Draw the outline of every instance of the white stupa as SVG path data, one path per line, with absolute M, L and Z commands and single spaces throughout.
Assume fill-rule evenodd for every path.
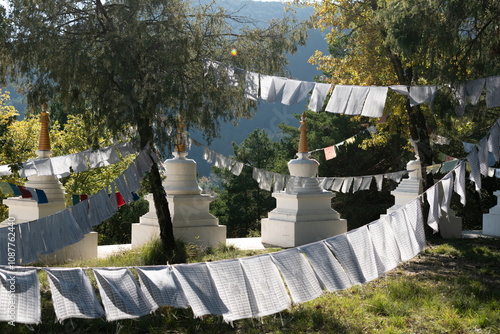
M 167 172 L 167 177 L 163 185 L 166 192 L 169 209 L 172 220 L 174 236 L 188 243 L 204 246 L 215 247 L 221 243 L 226 244 L 226 226 L 220 225 L 218 219 L 209 213 L 209 205 L 215 198 L 207 194 L 201 194 L 202 189 L 198 186 L 196 172 L 196 161 L 186 158 L 187 154 L 183 133 L 183 129 L 181 125 L 178 135 L 173 158 L 165 161 Z M 159 237 L 160 231 L 152 193 L 145 197 L 149 202 L 150 211 L 140 218 L 140 224 L 132 224 L 132 248 L 137 247 L 151 240 Z
M 25 186 L 45 191 L 48 202 L 40 204 L 33 200 L 19 197 L 6 198 L 2 203 L 9 207 L 9 217 L 15 218 L 15 224 L 31 221 L 54 214 L 65 209 L 64 190 L 56 176 L 50 175 L 41 176 L 36 174 L 28 177 L 28 181 Z M 71 260 L 80 260 L 97 258 L 98 232 L 90 232 L 84 236 L 82 240 L 72 245 L 67 246 L 51 254 L 38 256 L 41 261 L 48 264 L 61 263 Z M 50 158 L 52 153 L 51 148 L 48 124 L 50 122 L 46 103 L 43 107 L 40 121 L 41 125 L 41 129 L 37 153 L 38 159 L 43 159 Z M 5 225 L 5 221 L 0 225 Z
M 261 224 L 261 239 L 263 244 L 287 248 L 294 247 L 309 243 L 347 232 L 347 221 L 340 218 L 340 214 L 331 208 L 331 201 L 335 194 L 320 188 L 316 179 L 318 172 L 319 163 L 309 158 L 307 138 L 307 124 L 304 112 L 300 128 L 301 133 L 299 147 L 298 158 L 290 161 L 288 165 L 291 176 L 296 176 L 286 185 L 286 191 L 274 192 L 273 196 L 277 201 L 277 207 L 268 214 L 268 218 L 262 219 Z

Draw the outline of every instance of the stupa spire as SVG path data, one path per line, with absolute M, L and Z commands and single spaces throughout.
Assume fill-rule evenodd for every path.
M 42 111 L 40 120 L 41 126 L 38 149 L 38 153 L 44 155 L 50 154 L 51 146 L 50 142 L 49 129 L 48 124 L 50 123 L 49 114 L 47 111 L 47 103 L 44 103 L 42 107 Z
M 174 151 L 179 153 L 186 152 L 185 138 L 184 133 L 184 124 L 182 120 L 181 116 L 179 116 L 178 121 L 177 136 Z
M 309 151 L 306 131 L 308 130 L 305 112 L 303 112 L 301 122 L 299 129 L 301 132 L 300 137 L 299 148 L 298 153 L 308 153 Z

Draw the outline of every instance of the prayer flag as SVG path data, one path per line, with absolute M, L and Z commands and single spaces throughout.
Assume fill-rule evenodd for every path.
M 326 160 L 330 160 L 336 157 L 336 152 L 335 145 L 325 148 L 324 149 L 325 158 Z

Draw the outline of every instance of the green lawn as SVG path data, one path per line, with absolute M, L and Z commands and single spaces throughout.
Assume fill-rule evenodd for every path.
M 500 239 L 481 239 L 446 240 L 432 239 L 424 251 L 412 260 L 403 264 L 383 277 L 363 285 L 332 293 L 325 293 L 314 301 L 297 305 L 281 313 L 261 319 L 249 319 L 234 322 L 233 327 L 223 322 L 220 316 L 208 316 L 202 319 L 194 319 L 190 310 L 162 307 L 154 314 L 136 319 L 109 323 L 103 320 L 92 320 L 74 319 L 60 324 L 56 322 L 48 281 L 45 272 L 39 271 L 42 300 L 42 324 L 30 327 L 18 324 L 15 328 L 5 323 L 0 323 L 0 333 L 60 333 L 246 333 L 299 333 L 310 332 L 333 333 L 500 333 Z M 251 251 L 240 251 L 230 247 L 224 247 L 214 250 L 203 250 L 188 248 L 187 253 L 190 262 L 213 261 L 220 259 L 249 256 L 258 253 Z M 145 264 L 145 254 L 152 251 L 146 249 L 139 251 L 130 251 L 113 257 L 105 261 L 70 263 L 64 266 L 129 266 Z M 96 284 L 92 273 L 87 272 L 95 288 Z

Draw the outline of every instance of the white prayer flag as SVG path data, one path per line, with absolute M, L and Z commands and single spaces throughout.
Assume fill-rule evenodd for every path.
M 88 277 L 82 268 L 44 268 L 49 280 L 53 305 L 59 323 L 68 318 L 78 318 L 93 319 L 103 317 L 105 313 L 100 303 L 98 302 L 97 297 Z
M 378 259 L 377 264 L 380 264 L 379 276 L 383 273 L 385 273 L 397 267 L 401 261 L 401 257 L 394 234 L 388 219 L 386 218 L 381 218 L 367 225 L 368 226 L 376 258 Z
M 318 280 L 311 266 L 307 261 L 303 254 L 296 248 L 292 248 L 287 250 L 273 253 L 271 255 L 282 275 L 290 292 L 292 298 L 295 303 L 301 303 L 309 301 L 319 297 L 322 293 L 322 289 Z
M 14 270 L 0 269 L 0 321 L 10 322 L 10 321 L 27 324 L 37 324 L 41 322 L 41 313 L 40 294 L 38 277 L 36 269 L 15 268 Z M 16 302 L 14 304 L 10 303 L 12 299 Z
M 208 314 L 221 315 L 228 313 L 228 309 L 224 304 L 220 297 L 213 281 L 206 263 L 194 263 L 192 264 L 180 264 L 172 267 L 175 275 L 179 280 L 188 302 L 193 311 L 195 317 L 201 317 Z
M 335 258 L 330 250 L 322 240 L 308 245 L 300 246 L 298 249 L 304 253 L 311 264 L 323 286 L 329 291 L 334 291 L 346 289 L 352 285 L 346 273 L 336 258 Z
M 112 321 L 124 319 L 131 319 L 140 317 L 150 313 L 156 309 L 149 302 L 141 290 L 130 271 L 125 268 L 92 268 L 96 278 L 105 312 L 107 321 Z
M 308 108 L 312 111 L 318 112 L 322 108 L 327 95 L 331 87 L 331 84 L 320 83 L 316 83 L 313 92 L 311 96 L 310 101 Z
M 217 290 L 222 301 L 228 310 L 223 315 L 224 320 L 229 323 L 236 320 L 253 317 L 257 310 L 252 310 L 252 308 L 248 293 L 248 289 L 243 270 L 238 259 L 230 260 L 218 261 L 207 264 Z
M 170 306 L 180 308 L 187 308 L 189 305 L 180 283 L 174 274 L 172 268 L 169 266 L 155 266 L 151 267 L 135 267 L 137 272 L 142 291 L 150 303 L 153 307 Z
M 256 310 L 253 316 L 260 317 L 280 312 L 289 307 L 291 303 L 290 298 L 286 290 L 284 283 L 276 266 L 272 261 L 270 255 L 267 254 L 239 259 L 243 268 L 245 276 L 249 285 L 249 294 L 252 310 Z
M 363 116 L 378 118 L 382 117 L 385 104 L 387 96 L 388 88 L 384 87 L 370 86 L 368 95 L 366 98 L 361 114 Z

